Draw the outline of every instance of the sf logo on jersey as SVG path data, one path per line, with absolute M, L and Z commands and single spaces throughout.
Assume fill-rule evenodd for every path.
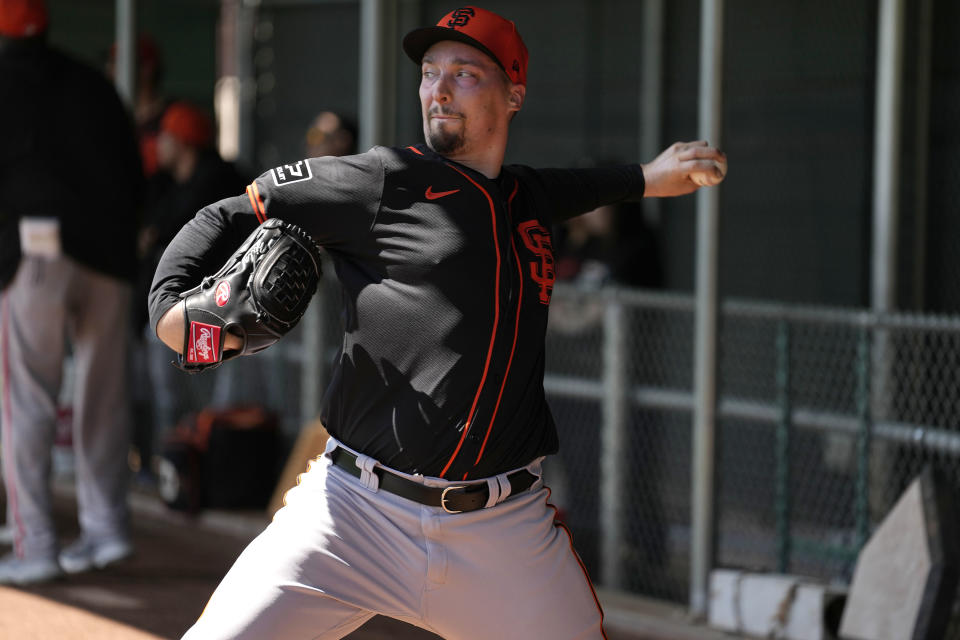
M 277 187 L 298 182 L 312 178 L 312 172 L 308 161 L 304 160 L 300 160 L 293 164 L 285 164 L 277 167 L 271 170 L 274 182 Z
M 549 232 L 535 220 L 529 220 L 520 224 L 517 228 L 524 244 L 539 260 L 528 263 L 531 279 L 540 286 L 539 299 L 542 304 L 549 305 L 553 287 L 556 279 L 552 249 L 552 242 Z

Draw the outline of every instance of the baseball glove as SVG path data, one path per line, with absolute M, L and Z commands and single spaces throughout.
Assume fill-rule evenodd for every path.
M 199 286 L 180 294 L 184 302 L 185 335 L 183 352 L 175 364 L 185 371 L 196 372 L 215 367 L 234 357 L 256 353 L 274 344 L 299 322 L 318 287 L 321 275 L 320 249 L 308 234 L 295 225 L 271 218 L 259 226 L 244 242 L 216 274 L 204 278 Z M 242 338 L 244 346 L 238 350 L 223 351 L 228 330 Z

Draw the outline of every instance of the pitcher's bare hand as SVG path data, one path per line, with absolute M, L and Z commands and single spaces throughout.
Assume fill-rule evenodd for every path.
M 701 140 L 692 142 L 676 142 L 666 149 L 652 161 L 642 165 L 646 187 L 644 197 L 666 197 L 684 195 L 695 191 L 702 186 L 715 186 L 724 180 L 727 170 L 727 159 L 724 153 Z

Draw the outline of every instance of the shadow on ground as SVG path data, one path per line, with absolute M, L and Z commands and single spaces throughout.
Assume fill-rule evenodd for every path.
M 218 533 L 176 514 L 138 515 L 134 519 L 133 532 L 136 552 L 133 557 L 107 569 L 69 577 L 48 584 L 13 589 L 0 587 L 0 638 L 108 638 L 138 640 L 152 638 L 175 639 L 180 637 L 200 614 L 209 596 L 251 537 L 240 533 Z M 439 637 L 398 621 L 378 616 L 349 636 L 350 640 L 429 640 Z M 54 500 L 56 525 L 63 544 L 69 543 L 78 533 L 75 503 L 61 490 Z

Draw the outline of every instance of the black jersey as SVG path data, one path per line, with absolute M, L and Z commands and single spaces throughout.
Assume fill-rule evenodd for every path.
M 459 480 L 490 476 L 521 466 L 558 448 L 556 431 L 543 391 L 545 329 L 554 279 L 550 224 L 604 205 L 643 197 L 644 182 L 640 166 L 567 170 L 506 166 L 494 180 L 420 146 L 403 148 L 378 147 L 357 156 L 313 158 L 275 168 L 256 179 L 243 195 L 205 207 L 175 238 L 162 259 L 153 284 L 150 303 L 153 326 L 184 290 L 217 269 L 260 221 L 272 216 L 300 225 L 314 236 L 330 255 L 343 290 L 343 339 L 319 416 L 329 432 L 345 444 L 398 470 Z

